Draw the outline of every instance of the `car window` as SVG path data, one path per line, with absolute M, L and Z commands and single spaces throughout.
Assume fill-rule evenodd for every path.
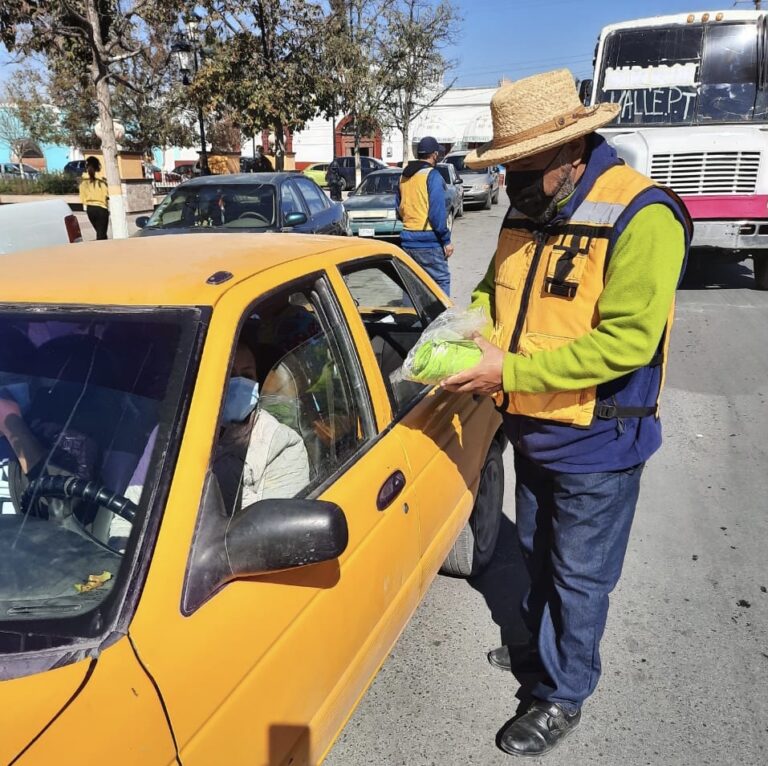
M 281 210 L 283 217 L 291 213 L 301 213 L 305 212 L 301 202 L 301 198 L 298 191 L 291 182 L 286 182 L 281 187 Z
M 329 201 L 325 194 L 308 178 L 297 178 L 295 181 L 312 215 L 316 215 L 329 207 Z
M 342 267 L 341 272 L 365 326 L 396 415 L 405 412 L 412 401 L 425 390 L 424 386 L 408 381 L 398 380 L 395 374 L 427 325 L 446 309 L 445 305 L 421 280 L 414 272 L 402 263 L 388 258 L 374 261 L 366 261 Z
M 383 173 L 381 174 L 369 174 L 363 181 L 355 194 L 360 195 L 393 194 L 397 192 L 400 181 L 400 173 Z
M 197 228 L 202 227 L 228 230 L 247 229 L 266 229 L 274 227 L 276 223 L 275 186 L 267 183 L 239 184 L 222 184 L 186 185 L 179 186 L 164 199 L 149 219 L 147 228 Z
M 361 165 L 364 170 L 375 170 L 378 166 L 370 159 L 366 157 L 361 157 Z
M 182 392 L 200 312 L 190 309 L 146 309 L 141 312 L 109 310 L 0 311 L 0 526 L 0 558 L 11 577 L 0 577 L 0 634 L 6 620 L 43 621 L 42 629 L 30 625 L 30 634 L 42 630 L 40 638 L 71 635 L 58 621 L 72 620 L 115 600 L 114 593 L 131 581 L 131 564 L 146 528 L 162 467 L 181 414 Z M 94 616 L 69 630 L 102 630 L 104 616 Z
M 234 345 L 218 435 L 209 466 L 223 502 L 223 512 L 232 517 L 251 504 L 263 500 L 305 496 L 333 479 L 344 464 L 374 435 L 373 419 L 361 369 L 348 332 L 336 305 L 322 300 L 319 292 L 331 293 L 325 284 L 313 279 L 302 286 L 294 286 L 270 295 L 250 310 Z

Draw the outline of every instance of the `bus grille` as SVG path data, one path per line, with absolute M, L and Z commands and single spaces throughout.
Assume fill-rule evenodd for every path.
M 707 152 L 664 154 L 653 154 L 650 174 L 652 179 L 670 187 L 679 195 L 728 194 L 751 194 L 755 193 L 761 152 L 737 152 Z

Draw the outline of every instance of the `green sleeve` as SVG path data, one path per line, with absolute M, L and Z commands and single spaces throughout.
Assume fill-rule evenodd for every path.
M 600 322 L 592 331 L 568 344 L 553 350 L 536 353 L 529 357 L 508 353 L 505 358 L 503 369 L 503 387 L 505 391 L 539 392 L 576 390 L 605 383 L 646 365 L 656 352 L 664 329 L 681 271 L 685 248 L 683 228 L 669 208 L 662 204 L 652 204 L 635 215 L 617 241 L 610 259 L 604 288 L 597 305 Z
M 495 255 L 494 255 L 484 278 L 472 292 L 470 308 L 485 308 L 490 317 L 495 321 Z

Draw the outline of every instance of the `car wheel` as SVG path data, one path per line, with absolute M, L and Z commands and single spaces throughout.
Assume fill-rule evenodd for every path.
M 490 210 L 492 205 L 492 193 L 493 192 L 489 191 L 486 199 L 483 205 L 483 209 L 486 210 Z
M 756 289 L 761 290 L 768 290 L 768 254 L 764 253 L 759 254 L 753 254 L 753 265 L 755 285 Z
M 452 231 L 454 223 L 454 214 L 452 210 L 450 210 L 447 215 L 446 224 L 447 227 L 449 231 Z
M 459 535 L 441 568 L 441 573 L 461 577 L 467 577 L 479 574 L 491 562 L 496 546 L 500 528 L 504 490 L 504 470 L 501 447 L 495 438 L 487 454 L 482 470 L 475 503 L 471 516 Z

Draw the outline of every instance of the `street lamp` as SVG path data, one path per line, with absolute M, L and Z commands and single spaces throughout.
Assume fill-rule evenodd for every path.
M 188 19 L 185 23 L 185 30 L 176 33 L 170 48 L 171 54 L 175 59 L 184 85 L 190 85 L 190 74 L 197 74 L 199 69 L 199 62 L 203 56 L 203 49 L 200 43 L 198 31 L 199 25 L 197 19 Z M 202 175 L 210 175 L 206 146 L 206 141 L 204 121 L 202 106 L 198 105 L 198 117 L 201 143 L 200 162 Z

